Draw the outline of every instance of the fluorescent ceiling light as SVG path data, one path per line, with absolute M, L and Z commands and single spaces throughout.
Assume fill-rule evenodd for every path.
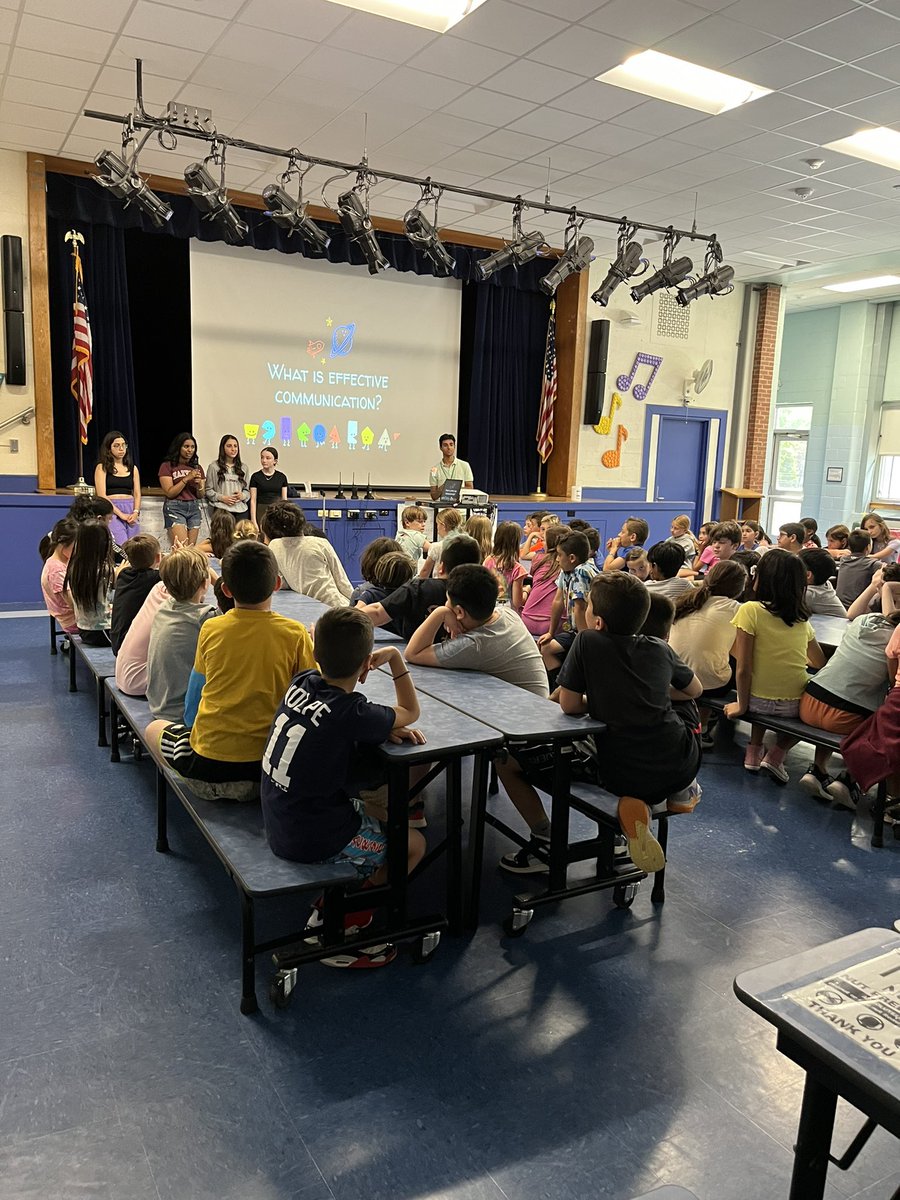
M 824 290 L 830 290 L 840 292 L 851 292 L 882 288 L 900 285 L 900 276 L 886 275 L 842 282 L 823 286 Z
M 485 0 L 329 0 L 329 2 L 372 14 L 404 22 L 440 33 L 445 32 L 483 4 Z
M 600 81 L 665 101 L 678 104 L 714 115 L 730 110 L 770 93 L 770 89 L 654 51 L 648 50 L 631 57 L 619 66 L 595 78 Z
M 893 168 L 900 168 L 900 132 L 885 126 L 861 131 L 849 137 L 825 145 L 822 149 L 828 149 L 874 163 Z

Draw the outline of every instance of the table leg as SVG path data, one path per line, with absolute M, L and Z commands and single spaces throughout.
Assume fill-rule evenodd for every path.
M 96 683 L 97 706 L 98 716 L 98 746 L 105 747 L 108 745 L 106 732 L 106 718 L 105 689 L 104 680 L 98 676 Z
M 464 919 L 462 864 L 462 760 L 457 756 L 446 765 L 446 793 L 447 881 L 447 911 L 450 933 L 458 936 L 463 931 Z
M 408 855 L 409 788 L 408 783 L 409 767 L 404 762 L 396 765 L 392 762 L 389 766 L 388 818 L 387 823 L 388 845 L 387 850 L 388 884 L 391 890 L 391 898 L 388 904 L 388 916 L 390 928 L 398 930 L 406 921 L 408 870 Z
M 556 743 L 554 747 L 554 763 L 550 842 L 550 864 L 548 885 L 551 892 L 563 891 L 566 887 L 569 834 L 569 806 L 570 762 L 572 754 L 572 745 Z
M 807 1073 L 804 1090 L 797 1139 L 789 1200 L 820 1200 L 824 1196 L 836 1109 L 837 1097 L 834 1092 Z
M 169 847 L 167 836 L 167 784 L 163 770 L 157 767 L 157 831 L 156 850 L 161 853 L 169 853 Z
M 473 757 L 473 788 L 469 819 L 467 865 L 468 885 L 464 913 L 464 927 L 472 931 L 478 928 L 483 860 L 486 809 L 489 772 L 492 768 L 490 756 L 482 750 Z
M 77 692 L 76 673 L 76 646 L 74 638 L 70 639 L 69 662 L 69 692 Z
M 119 732 L 118 723 L 118 719 L 119 715 L 117 705 L 110 694 L 109 710 L 110 714 L 110 762 L 115 763 L 120 762 Z

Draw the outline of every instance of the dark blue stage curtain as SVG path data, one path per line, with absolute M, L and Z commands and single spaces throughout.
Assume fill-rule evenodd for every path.
M 84 477 L 92 483 L 100 443 L 109 430 L 120 430 L 127 439 L 133 461 L 139 462 L 139 452 L 125 251 L 125 230 L 102 224 L 79 226 L 86 240 L 81 252 L 93 350 L 93 418 L 88 427 L 88 443 L 83 448 Z M 78 478 L 78 411 L 70 387 L 73 329 L 74 274 L 70 245 L 64 238 L 73 223 L 48 216 L 48 261 L 55 453 L 57 486 L 64 487 Z
M 474 333 L 469 402 L 467 453 L 477 486 L 493 494 L 520 495 L 536 490 L 538 466 L 536 436 L 550 299 L 541 292 L 474 285 Z
M 95 417 L 91 432 L 102 437 L 108 427 L 120 427 L 130 439 L 136 436 L 138 421 L 135 413 L 124 232 L 132 229 L 150 237 L 222 241 L 215 223 L 204 219 L 187 196 L 165 195 L 174 210 L 172 219 L 159 230 L 134 206 L 127 207 L 89 179 L 50 173 L 47 177 L 47 205 L 50 248 L 51 317 L 58 480 L 75 468 L 75 412 L 66 406 L 71 347 L 71 264 L 65 253 L 64 233 L 77 227 L 88 236 L 89 250 L 85 257 L 89 309 L 94 329 L 95 361 Z M 461 357 L 459 453 L 472 463 L 477 485 L 495 493 L 521 493 L 533 490 L 536 479 L 535 435 L 549 302 L 537 285 L 554 263 L 540 258 L 518 270 L 508 268 L 480 282 L 475 266 L 489 251 L 450 243 L 446 246 L 455 259 L 455 276 L 464 286 Z M 249 228 L 244 244 L 259 249 L 321 258 L 257 210 L 235 206 Z M 432 275 L 432 267 L 402 235 L 378 232 L 379 246 L 394 269 Z M 329 261 L 363 265 L 364 259 L 335 223 L 326 255 Z M 158 412 L 159 425 L 168 423 L 165 411 Z M 106 345 L 100 361 L 101 336 Z

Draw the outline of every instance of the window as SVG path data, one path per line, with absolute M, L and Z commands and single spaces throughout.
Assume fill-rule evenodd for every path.
M 813 405 L 781 405 L 774 409 L 772 461 L 768 509 L 768 520 L 773 529 L 784 523 L 798 520 L 802 510 L 805 470 L 809 431 L 813 422 Z
M 886 406 L 882 410 L 880 423 L 879 452 L 876 471 L 875 492 L 875 502 L 900 503 L 900 406 Z
M 775 431 L 809 431 L 812 425 L 813 406 L 776 406 L 774 427 Z

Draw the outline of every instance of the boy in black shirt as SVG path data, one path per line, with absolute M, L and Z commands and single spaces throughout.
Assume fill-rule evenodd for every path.
M 437 567 L 437 577 L 412 579 L 380 602 L 359 606 L 359 610 L 366 614 L 377 628 L 385 626 L 408 642 L 432 609 L 446 603 L 446 576 L 457 566 L 469 563 L 481 564 L 481 552 L 477 542 L 470 535 L 461 535 L 446 543 Z
M 702 684 L 664 641 L 638 634 L 650 609 L 650 595 L 640 581 L 624 572 L 603 572 L 592 581 L 587 617 L 589 627 L 577 637 L 559 675 L 560 707 L 571 716 L 587 712 L 608 727 L 595 738 L 600 783 L 619 798 L 619 818 L 634 865 L 649 873 L 661 869 L 666 859 L 651 829 L 650 808 L 689 787 L 695 778 L 700 759 L 699 741 L 672 709 L 672 700 L 693 699 L 702 693 Z M 504 869 L 519 873 L 543 870 L 550 825 L 539 798 L 518 763 L 510 759 L 500 772 L 505 788 L 532 831 L 532 847 L 500 860 Z
M 408 727 L 419 718 L 419 703 L 408 668 L 398 648 L 390 646 L 373 651 L 374 637 L 372 622 L 358 608 L 331 609 L 317 620 L 315 628 L 315 657 L 321 671 L 309 670 L 295 676 L 275 716 L 262 764 L 261 801 L 267 837 L 274 854 L 298 862 L 351 862 L 367 887 L 386 883 L 387 838 L 382 823 L 365 812 L 359 789 L 383 783 L 384 768 L 362 749 L 380 745 L 387 740 L 425 742 L 419 731 Z M 395 682 L 396 706 L 371 703 L 354 688 L 372 669 L 388 664 Z M 378 967 L 396 958 L 396 947 L 385 944 L 323 960 L 324 964 L 343 967 Z M 420 832 L 409 830 L 408 863 L 410 871 L 423 857 L 426 843 Z M 369 912 L 348 914 L 362 928 L 372 919 Z M 312 928 L 319 922 L 314 914 Z
M 115 655 L 118 651 L 134 619 L 141 608 L 148 594 L 160 579 L 158 568 L 161 560 L 161 550 L 157 538 L 147 534 L 138 534 L 126 541 L 121 548 L 127 557 L 128 565 L 122 568 L 117 575 L 111 617 L 110 642 Z

